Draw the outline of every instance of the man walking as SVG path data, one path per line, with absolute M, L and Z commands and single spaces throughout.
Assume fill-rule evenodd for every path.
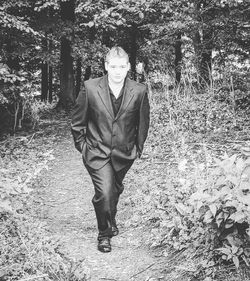
M 106 56 L 105 63 L 105 67 L 107 74 L 102 77 L 85 81 L 84 88 L 79 94 L 72 116 L 72 120 L 71 127 L 76 149 L 81 152 L 84 164 L 91 177 L 95 190 L 95 194 L 92 200 L 95 210 L 98 228 L 98 249 L 102 252 L 111 252 L 110 237 L 118 235 L 118 230 L 115 219 L 119 197 L 124 188 L 122 182 L 126 174 L 136 158 L 141 156 L 146 138 L 148 133 L 149 123 L 149 104 L 146 87 L 126 77 L 130 68 L 129 59 L 127 53 L 120 47 L 113 47 Z

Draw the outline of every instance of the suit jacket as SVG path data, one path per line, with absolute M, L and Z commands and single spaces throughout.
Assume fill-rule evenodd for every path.
M 83 159 L 85 164 L 94 169 L 99 169 L 111 159 L 114 168 L 118 171 L 133 161 L 138 156 L 140 157 L 143 150 L 144 143 L 148 134 L 149 122 L 149 104 L 146 86 L 126 78 L 124 87 L 124 91 L 120 108 L 116 116 L 115 116 L 112 108 L 111 99 L 108 86 L 108 80 L 107 75 L 102 77 L 85 81 L 84 87 L 79 93 L 72 116 L 71 128 L 76 148 L 82 153 Z

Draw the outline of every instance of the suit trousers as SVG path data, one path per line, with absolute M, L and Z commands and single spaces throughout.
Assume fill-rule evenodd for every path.
M 122 182 L 126 174 L 132 165 L 134 161 L 129 162 L 127 166 L 118 171 L 116 171 L 112 165 L 111 161 L 109 161 L 101 168 L 96 170 L 86 165 L 85 166 L 87 170 L 91 177 L 94 186 L 95 194 L 92 200 L 94 207 L 96 215 L 99 234 L 98 235 L 98 239 L 105 237 L 112 237 L 112 226 L 116 226 L 116 222 L 115 218 L 117 211 L 117 206 L 119 199 L 120 194 L 124 191 L 124 186 Z

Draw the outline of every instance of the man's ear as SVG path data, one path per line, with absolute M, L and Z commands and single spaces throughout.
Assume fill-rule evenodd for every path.
M 131 69 L 131 65 L 128 61 L 128 71 Z
M 105 69 L 107 72 L 108 65 L 107 61 L 106 63 L 105 61 Z

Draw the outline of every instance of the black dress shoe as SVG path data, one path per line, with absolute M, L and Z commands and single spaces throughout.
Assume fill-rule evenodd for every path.
M 111 248 L 110 239 L 109 237 L 102 237 L 104 238 L 100 238 L 98 242 L 98 250 L 104 253 L 111 252 Z
M 112 236 L 117 236 L 119 233 L 119 228 L 118 230 L 117 226 L 112 226 Z

